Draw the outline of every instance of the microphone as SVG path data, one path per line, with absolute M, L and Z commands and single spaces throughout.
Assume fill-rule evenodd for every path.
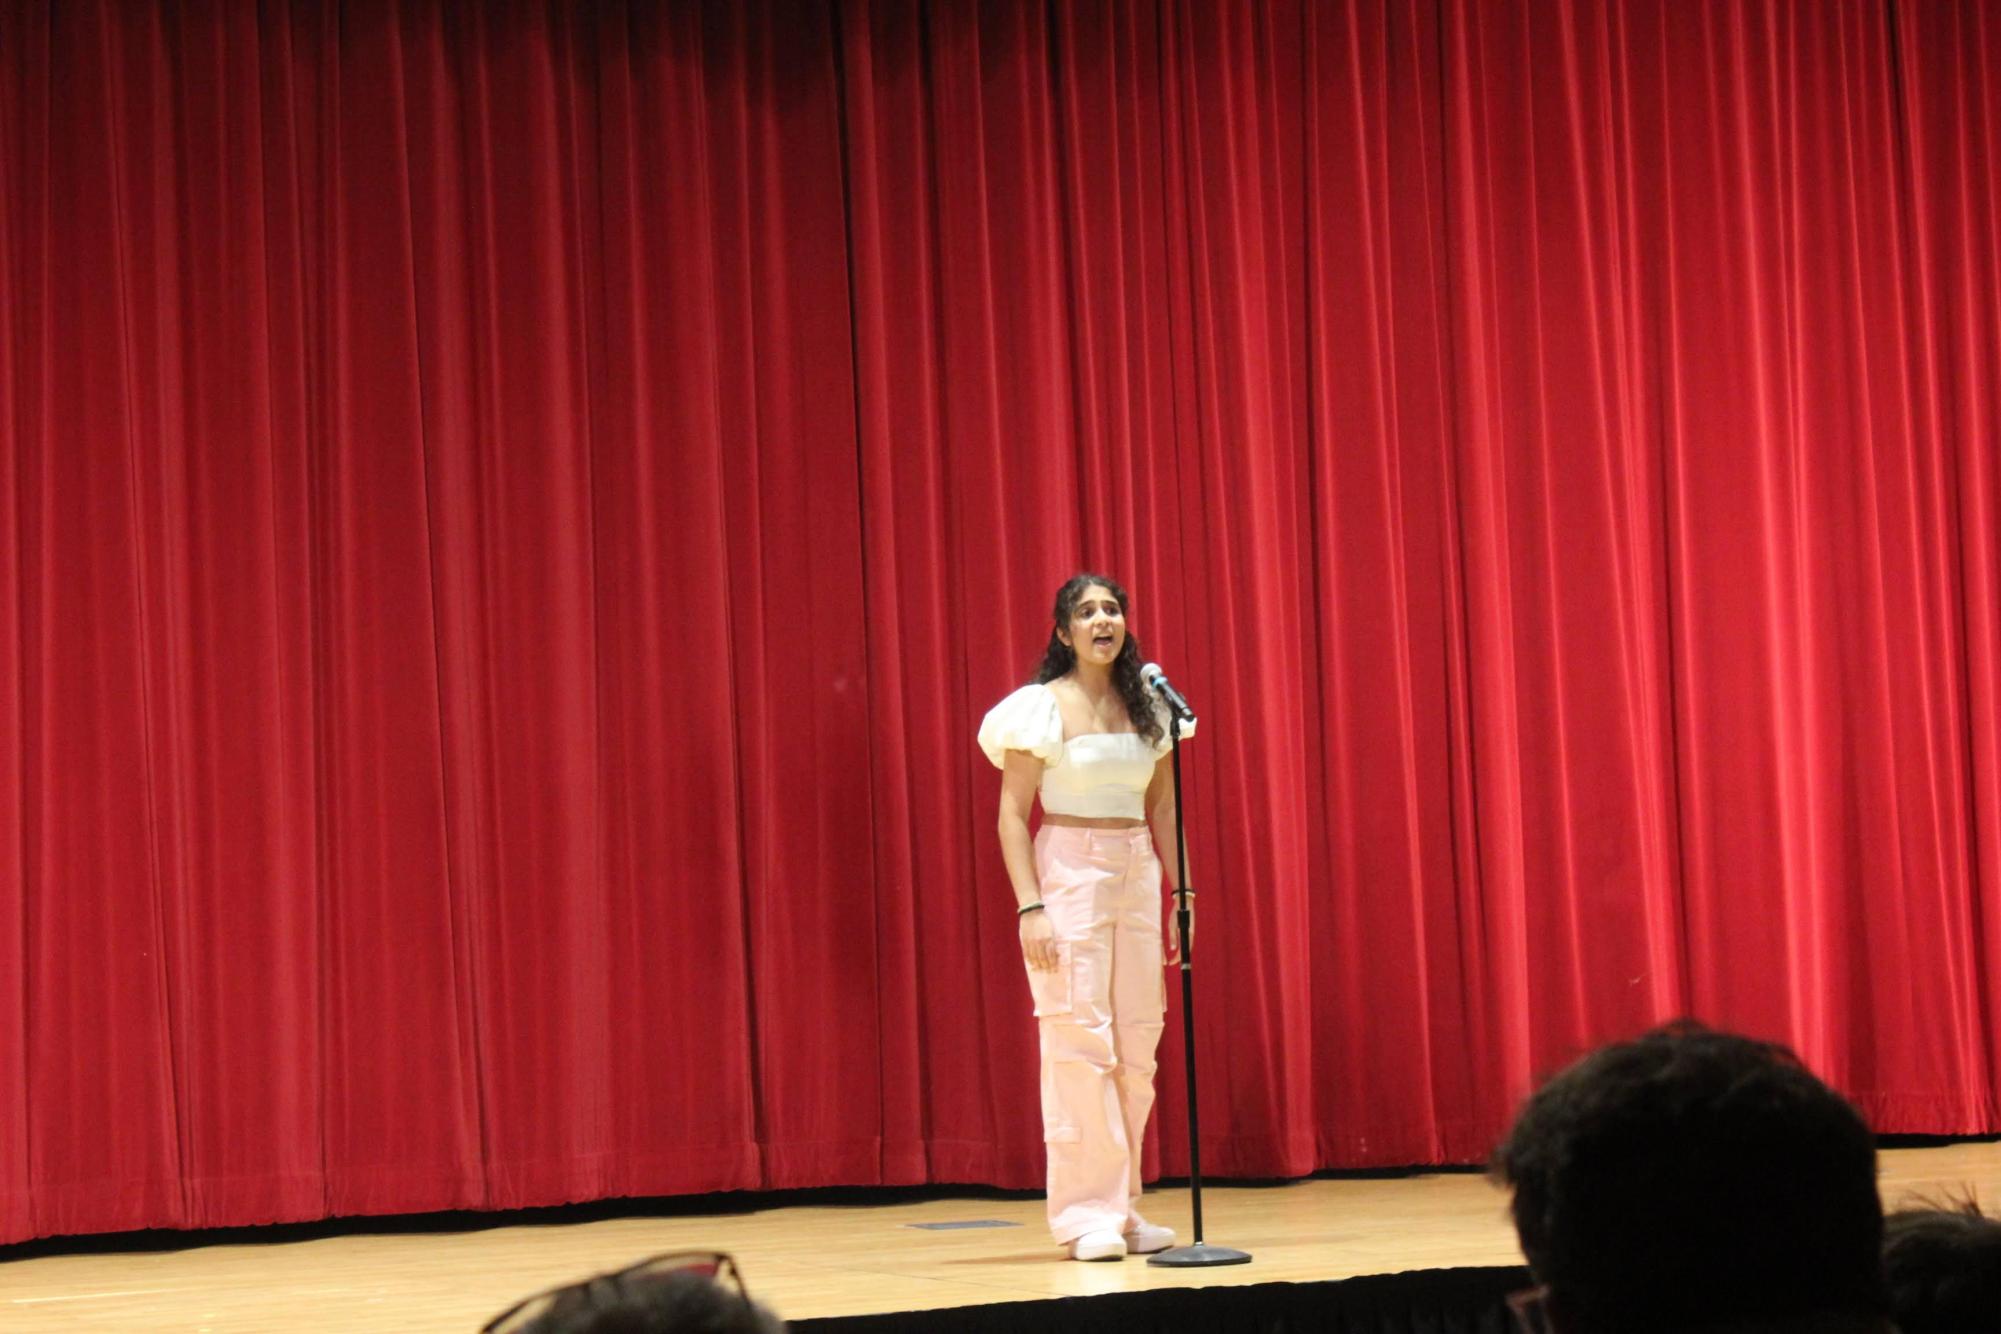
M 1162 668 L 1156 663 L 1149 662 L 1142 667 L 1141 676 L 1144 684 L 1163 698 L 1173 713 L 1180 719 L 1191 722 L 1195 720 L 1195 713 L 1187 701 L 1169 681 Z

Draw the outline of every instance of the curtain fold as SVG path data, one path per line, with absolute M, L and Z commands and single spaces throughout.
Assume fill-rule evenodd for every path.
M 1204 1166 L 1230 1177 L 1481 1159 L 1532 1081 L 1587 1047 L 1681 1012 L 1792 1043 L 1887 1132 L 1997 1133 L 2001 850 L 2001 23 L 1951 0 L 1557 0 L 593 3 L 78 4 L 0 10 L 0 1239 L 694 1192 L 914 1182 L 1040 1184 L 1033 1031 L 993 825 L 999 780 L 971 742 L 980 713 L 1033 670 L 1055 586 L 1080 567 L 1127 580 L 1139 639 L 1202 707 L 1184 796 L 1199 903 Z M 1149 1174 L 1186 1171 L 1179 1036 L 1164 1044 Z
M 1924 1018 L 1940 1038 L 1927 1068 L 1995 1069 L 2001 1056 L 1994 1025 L 1995 980 L 1984 962 L 2001 936 L 1987 889 L 2001 882 L 2001 744 L 2000 651 L 2001 479 L 1994 446 L 2001 420 L 1995 389 L 2001 334 L 2001 203 L 1988 164 L 2001 146 L 2001 104 L 1992 81 L 2001 74 L 2001 29 L 1990 15 L 1946 4 L 1900 5 L 1893 13 L 1895 115 L 1904 131 L 1897 164 L 1905 187 L 1898 201 L 1904 271 L 1900 294 L 1912 346 L 1902 405 L 1911 422 L 1916 470 L 1909 560 L 1922 573 L 1926 675 L 1942 683 L 1928 715 L 1939 729 L 1924 740 L 1938 822 L 1928 832 L 1943 884 L 1973 889 L 1919 897 L 1913 905 L 1917 936 L 1942 945 L 1912 965 L 1934 975 L 1940 987 Z M 1951 1089 L 1937 1100 L 1957 1125 L 1987 1123 L 1999 1096 L 1991 1086 Z M 1986 448 L 1954 448 L 1962 440 L 1985 441 Z

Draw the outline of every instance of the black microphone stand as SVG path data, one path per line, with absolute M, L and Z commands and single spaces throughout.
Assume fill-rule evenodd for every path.
M 1183 719 L 1193 722 L 1193 714 L 1163 691 L 1172 716 L 1169 732 L 1172 779 L 1176 816 L 1177 870 L 1176 917 L 1179 934 L 1188 1112 L 1193 1243 L 1151 1254 L 1148 1264 L 1169 1267 L 1205 1267 L 1248 1263 L 1252 1258 L 1248 1252 L 1205 1243 L 1201 1197 L 1202 1183 L 1200 1161 L 1190 899 L 1194 893 L 1187 880 L 1186 809 L 1182 801 L 1181 760 L 1179 742 Z

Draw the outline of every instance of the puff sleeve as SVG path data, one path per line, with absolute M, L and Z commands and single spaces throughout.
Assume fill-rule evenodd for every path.
M 1055 694 L 1044 684 L 1032 684 L 1014 691 L 988 712 L 979 728 L 978 741 L 983 751 L 997 768 L 1005 768 L 1005 755 L 1008 750 L 1021 750 L 1033 753 L 1047 765 L 1060 759 L 1063 749 L 1063 725 Z

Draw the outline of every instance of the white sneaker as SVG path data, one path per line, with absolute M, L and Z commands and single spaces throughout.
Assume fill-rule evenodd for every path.
M 1176 1234 L 1172 1228 L 1151 1223 L 1134 1214 L 1134 1224 L 1125 1231 L 1123 1238 L 1127 1251 L 1132 1254 L 1149 1254 L 1168 1249 L 1174 1245 Z
M 1127 1252 L 1126 1240 L 1118 1234 L 1109 1230 L 1099 1230 L 1086 1233 L 1069 1243 L 1069 1258 L 1082 1261 L 1098 1261 L 1123 1259 Z

